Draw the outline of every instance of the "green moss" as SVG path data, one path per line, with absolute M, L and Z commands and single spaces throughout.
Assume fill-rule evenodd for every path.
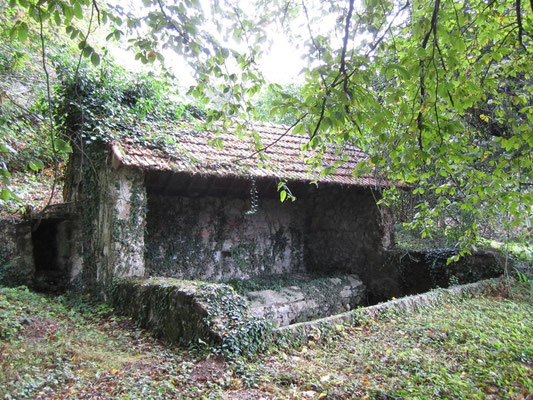
M 214 351 L 229 358 L 240 356 L 249 356 L 261 350 L 266 346 L 272 325 L 265 320 L 251 317 L 248 313 L 246 301 L 230 287 L 226 285 L 159 277 L 147 279 L 126 279 L 116 280 L 113 287 L 113 302 L 118 310 L 135 318 L 143 326 L 147 327 L 157 334 L 175 342 L 195 342 L 199 339 L 211 343 Z
M 232 259 L 237 267 L 243 272 L 249 271 L 252 267 L 248 259 L 252 256 L 251 259 L 255 258 L 253 256 L 256 249 L 256 244 L 252 242 L 253 243 L 243 244 L 231 248 L 230 253 Z
M 23 227 L 20 225 L 13 225 L 2 232 L 6 237 L 3 238 L 4 243 L 0 243 L 0 285 L 12 287 L 22 285 L 31 286 L 34 275 L 34 266 L 31 254 L 20 254 L 24 249 L 29 250 L 26 246 L 27 245 L 26 232 L 29 232 L 29 227 L 27 231 L 21 230 Z M 9 248 L 8 242 L 14 242 L 14 250 Z
M 254 276 L 277 273 L 284 269 L 288 271 L 299 268 L 303 259 L 302 251 L 303 240 L 300 234 L 286 227 L 279 227 L 273 234 L 261 233 L 260 237 L 253 236 L 249 233 L 256 223 L 265 224 L 264 216 L 245 217 L 245 203 L 237 199 L 204 198 L 194 199 L 182 196 L 169 196 L 149 195 L 148 201 L 147 232 L 145 244 L 145 256 L 147 273 L 154 276 L 159 275 L 174 276 L 189 279 L 227 280 L 233 277 Z M 242 209 L 242 215 L 234 211 Z

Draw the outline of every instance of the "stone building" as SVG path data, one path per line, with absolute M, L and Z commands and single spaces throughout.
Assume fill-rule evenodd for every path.
M 383 263 L 385 251 L 392 243 L 392 219 L 389 210 L 375 205 L 384 182 L 375 176 L 353 177 L 352 172 L 357 164 L 367 159 L 367 154 L 350 146 L 330 149 L 322 155 L 322 169 L 329 167 L 329 174 L 322 174 L 307 161 L 318 154 L 306 148 L 308 137 L 293 134 L 280 125 L 254 124 L 250 129 L 258 134 L 264 151 L 252 151 L 252 138 L 229 132 L 215 133 L 183 128 L 160 137 L 160 141 L 117 140 L 93 150 L 92 164 L 82 162 L 79 156 L 73 158 L 67 182 L 66 203 L 74 205 L 72 211 L 79 216 L 79 246 L 75 253 L 82 257 L 72 282 L 85 287 L 107 288 L 116 277 L 143 276 L 160 276 L 222 282 L 232 279 L 249 279 L 269 275 L 313 272 L 358 274 L 364 281 L 375 275 Z M 284 184 L 292 194 L 282 203 L 277 189 Z
M 221 340 L 230 326 L 239 331 L 250 315 L 265 318 L 281 326 L 341 313 L 359 306 L 455 283 L 465 283 L 500 275 L 502 263 L 494 253 L 479 253 L 448 266 L 446 261 L 456 250 L 413 251 L 393 248 L 393 219 L 389 208 L 377 205 L 381 189 L 390 183 L 376 175 L 354 177 L 352 173 L 359 163 L 366 163 L 368 155 L 348 144 L 318 153 L 308 147 L 308 137 L 296 135 L 279 125 L 254 124 L 248 128 L 256 136 L 240 135 L 228 130 L 216 133 L 187 126 L 155 133 L 147 128 L 141 135 L 124 132 L 122 140 L 86 143 L 71 158 L 66 179 L 64 202 L 43 216 L 16 223 L 0 222 L 0 234 L 6 239 L 0 249 L 0 284 L 23 284 L 45 290 L 83 289 L 91 291 L 112 302 L 118 310 L 137 319 L 145 326 L 172 340 L 207 338 Z M 230 314 L 224 307 L 211 308 L 212 295 L 218 296 L 217 304 L 234 305 Z M 234 327 L 235 310 L 239 310 L 242 321 Z M 284 202 L 280 201 L 280 189 L 288 193 Z

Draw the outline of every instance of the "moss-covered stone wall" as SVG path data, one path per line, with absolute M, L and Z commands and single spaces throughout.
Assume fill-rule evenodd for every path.
M 284 326 L 295 323 L 311 320 L 345 312 L 362 304 L 365 297 L 365 286 L 356 275 L 315 276 L 311 274 L 290 274 L 291 281 L 287 279 L 276 285 L 275 277 L 270 277 L 269 280 L 272 286 L 265 289 L 249 291 L 245 296 L 250 301 L 250 308 L 253 315 L 263 317 L 274 322 L 278 326 Z
M 113 256 L 112 273 L 114 277 L 144 276 L 144 235 L 146 216 L 146 192 L 144 184 L 144 176 L 142 172 L 125 169 L 121 169 L 112 173 L 109 188 L 109 198 L 111 202 L 112 226 L 111 239 Z
M 77 240 L 78 245 L 75 252 L 81 256 L 81 273 L 80 286 L 106 297 L 115 277 L 144 276 L 144 235 L 146 208 L 146 194 L 143 171 L 123 168 L 113 168 L 111 156 L 108 147 L 93 145 L 86 151 L 91 154 L 90 162 L 86 159 L 81 160 L 77 153 L 70 161 L 66 190 L 66 200 L 71 206 L 71 211 L 78 216 L 80 229 Z
M 275 199 L 262 199 L 257 212 L 249 215 L 249 200 L 229 197 L 197 197 L 148 195 L 147 227 L 145 241 L 146 247 L 145 256 L 147 273 L 151 276 L 167 276 L 185 279 L 196 279 L 216 281 L 222 281 L 234 278 L 247 279 L 255 276 L 303 271 L 304 233 L 306 210 L 306 202 L 282 203 Z
M 488 250 L 479 250 L 469 255 L 465 255 L 457 261 L 448 263 L 448 259 L 456 255 L 458 251 L 454 249 L 441 249 L 413 250 L 397 249 L 389 253 L 388 263 L 396 266 L 398 276 L 397 280 L 401 288 L 401 295 L 422 293 L 437 287 L 445 288 L 454 285 L 471 283 L 486 279 L 498 277 L 504 273 L 505 259 L 499 252 Z M 510 268 L 513 264 L 513 260 L 506 260 Z
M 227 357 L 253 354 L 266 346 L 271 326 L 268 322 L 261 318 L 251 316 L 246 301 L 229 286 L 221 284 L 163 278 L 133 279 L 117 279 L 114 284 L 111 299 L 117 310 L 136 319 L 142 326 L 149 328 L 158 335 L 172 342 L 185 343 L 198 343 L 199 339 L 215 345 L 218 352 Z
M 35 267 L 33 257 L 33 249 L 31 235 L 31 224 L 28 222 L 14 222 L 7 220 L 0 220 L 0 284 L 8 286 L 13 286 L 24 285 L 31 286 L 35 271 Z

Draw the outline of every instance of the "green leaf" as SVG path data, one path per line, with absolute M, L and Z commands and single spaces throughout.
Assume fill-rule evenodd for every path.
M 64 6 L 63 9 L 63 13 L 67 22 L 72 20 L 73 14 L 72 7 L 66 6 Z
M 83 56 L 85 57 L 89 57 L 94 51 L 92 47 L 88 45 L 83 49 Z
M 6 182 L 7 182 L 11 176 L 11 174 L 8 169 L 4 166 L 1 170 L 0 168 L 0 174 L 3 178 L 7 178 L 3 181 Z
M 72 151 L 71 145 L 67 142 L 61 139 L 56 139 L 55 144 L 56 149 L 61 152 L 66 153 L 71 153 Z
M 79 19 L 82 19 L 83 17 L 83 11 L 80 3 L 79 2 L 75 2 L 77 3 L 74 3 L 73 10 L 74 16 Z
M 25 42 L 28 36 L 28 27 L 26 23 L 24 22 L 20 24 L 19 25 L 17 29 L 17 34 L 19 41 L 24 42 Z
M 10 199 L 11 195 L 11 191 L 6 188 L 3 188 L 0 194 L 1 199 L 4 201 L 8 201 Z
M 61 23 L 61 18 L 58 11 L 56 10 L 53 15 L 55 23 L 57 24 L 55 25 L 60 25 Z
M 37 172 L 38 171 L 44 168 L 44 165 L 42 161 L 38 159 L 34 159 L 29 161 L 28 165 L 32 170 Z
M 280 191 L 280 201 L 283 202 L 286 200 L 287 196 L 287 192 L 285 190 L 281 190 L 283 191 Z
M 100 63 L 100 56 L 95 52 L 93 52 L 91 56 L 91 62 L 96 68 Z
M 16 150 L 12 148 L 12 147 L 7 144 L 3 143 L 0 143 L 0 151 L 6 155 L 9 153 L 16 154 Z

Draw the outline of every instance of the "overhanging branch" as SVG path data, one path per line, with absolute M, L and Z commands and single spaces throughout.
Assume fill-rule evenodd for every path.
M 422 107 L 423 107 L 426 94 L 425 83 L 424 64 L 424 60 L 421 60 L 420 63 L 421 70 L 420 71 L 420 98 L 419 102 L 420 104 L 420 108 L 417 117 L 418 139 L 418 144 L 420 149 L 423 150 L 422 131 L 423 133 L 423 112 Z M 423 40 L 421 46 L 424 50 L 426 48 L 430 38 L 432 34 L 436 35 L 436 31 L 437 18 L 440 7 L 440 0 L 435 0 L 432 16 L 430 23 L 430 27 Z M 436 41 L 436 36 L 434 38 Z

